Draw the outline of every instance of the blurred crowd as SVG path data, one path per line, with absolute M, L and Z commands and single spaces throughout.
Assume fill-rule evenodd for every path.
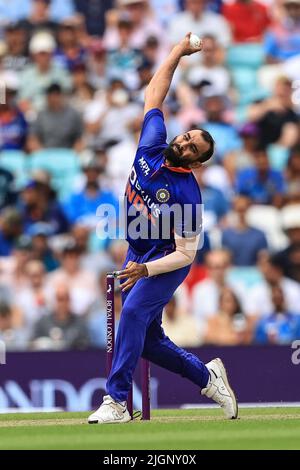
M 203 345 L 287 344 L 300 337 L 300 0 L 0 0 L 0 336 L 9 350 L 82 349 L 89 347 L 106 347 L 105 291 L 106 271 L 121 268 L 127 248 L 126 242 L 100 236 L 105 224 L 96 210 L 102 204 L 109 204 L 118 209 L 135 153 L 142 122 L 144 91 L 153 74 L 172 46 L 191 31 L 204 39 L 204 52 L 184 59 L 176 73 L 164 110 L 169 139 L 196 126 L 207 129 L 217 142 L 213 161 L 194 172 L 202 190 L 204 205 L 204 247 L 198 254 L 189 276 L 165 309 L 163 323 L 166 333 L 179 345 L 189 347 Z M 117 288 L 115 304 L 117 320 L 121 311 L 121 292 Z

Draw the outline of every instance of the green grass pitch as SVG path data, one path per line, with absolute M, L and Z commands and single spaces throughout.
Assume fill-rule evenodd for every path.
M 108 450 L 183 450 L 222 449 L 300 449 L 300 408 L 259 408 L 255 409 L 241 409 L 240 414 L 240 419 L 236 421 L 224 421 L 221 411 L 216 409 L 194 410 L 166 410 L 154 411 L 150 422 L 135 421 L 124 425 L 86 425 L 86 419 L 89 413 L 74 413 L 28 414 L 0 415 L 0 449 L 85 449 Z

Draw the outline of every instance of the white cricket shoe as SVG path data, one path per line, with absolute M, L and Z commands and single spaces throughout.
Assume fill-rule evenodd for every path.
M 126 423 L 131 421 L 131 417 L 128 411 L 126 402 L 122 403 L 115 402 L 111 396 L 108 395 L 103 397 L 103 402 L 96 412 L 90 415 L 88 419 L 88 424 L 105 424 Z
M 238 404 L 234 393 L 229 384 L 226 371 L 223 362 L 218 358 L 213 360 L 206 365 L 210 373 L 210 379 L 206 388 L 202 389 L 201 394 L 213 400 L 220 405 L 224 412 L 227 419 L 237 419 L 238 415 Z

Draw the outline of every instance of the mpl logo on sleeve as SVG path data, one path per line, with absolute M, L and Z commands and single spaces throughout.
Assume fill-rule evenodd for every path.
M 142 171 L 146 177 L 147 176 L 150 174 L 151 170 L 149 166 L 144 157 L 141 157 L 138 161 Z

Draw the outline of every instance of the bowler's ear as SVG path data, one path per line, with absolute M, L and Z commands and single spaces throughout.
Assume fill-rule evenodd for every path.
M 197 161 L 195 162 L 194 162 L 189 165 L 190 167 L 190 169 L 196 169 L 202 167 L 203 165 L 201 162 Z

